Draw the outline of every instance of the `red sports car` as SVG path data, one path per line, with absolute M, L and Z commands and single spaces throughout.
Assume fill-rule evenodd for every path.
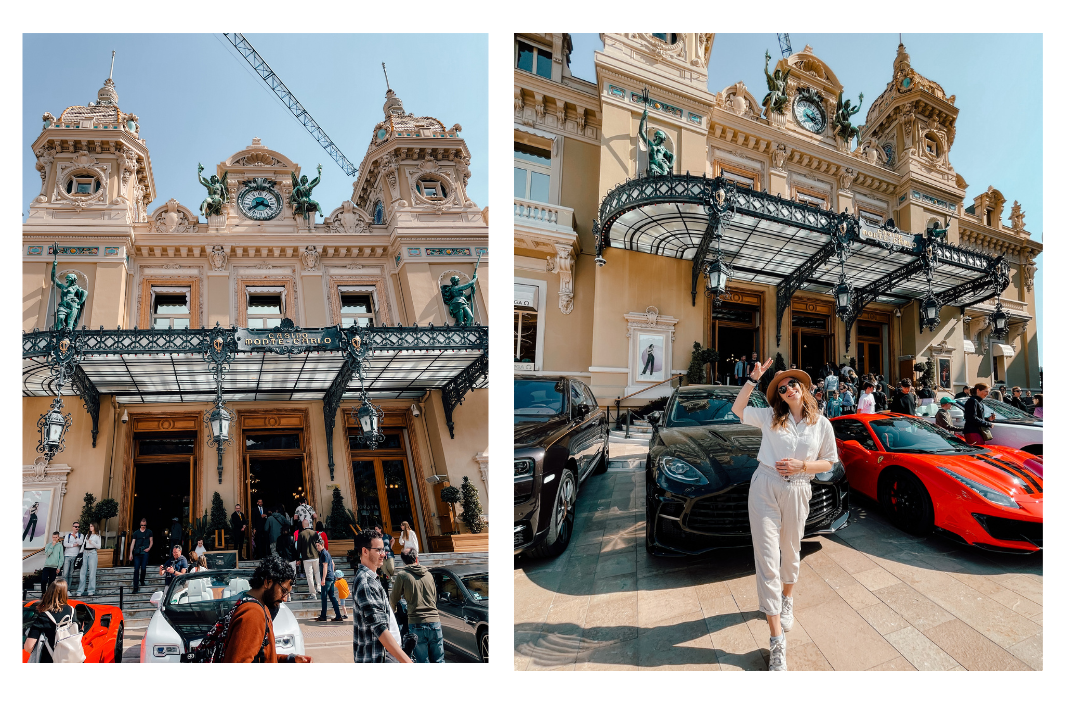
M 119 607 L 109 605 L 89 604 L 70 597 L 69 604 L 75 609 L 75 618 L 79 625 L 83 635 L 82 642 L 85 655 L 84 663 L 122 663 L 124 626 L 123 615 Z M 37 600 L 23 605 L 22 630 L 23 642 L 36 613 Z M 25 649 L 22 653 L 24 664 L 28 661 L 30 655 Z
M 990 445 L 975 447 L 922 418 L 890 413 L 841 416 L 832 420 L 839 452 L 852 489 L 878 501 L 884 512 L 896 526 L 911 534 L 926 535 L 936 528 L 973 546 L 999 551 L 1029 553 L 1043 549 L 1043 492 L 1042 485 L 1040 458 L 1023 451 Z

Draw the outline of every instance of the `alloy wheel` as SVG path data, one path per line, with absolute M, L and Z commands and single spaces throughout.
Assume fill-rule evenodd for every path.
M 560 541 L 567 539 L 572 528 L 574 517 L 574 483 L 571 475 L 565 474 L 559 489 L 559 494 L 556 500 L 556 519 L 558 536 Z

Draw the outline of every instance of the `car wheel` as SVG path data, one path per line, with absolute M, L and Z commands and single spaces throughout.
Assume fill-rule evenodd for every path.
M 489 636 L 487 630 L 482 630 L 478 636 L 478 647 L 480 660 L 485 663 L 489 662 Z
M 118 628 L 114 650 L 114 663 L 122 663 L 124 648 L 124 622 L 121 621 Z
M 912 472 L 904 469 L 885 471 L 878 483 L 878 500 L 889 519 L 895 526 L 913 535 L 922 536 L 929 534 L 934 526 L 934 516 L 932 500 L 924 485 Z
M 608 471 L 609 453 L 609 438 L 605 438 L 603 451 L 601 456 L 597 463 L 596 467 L 593 473 L 596 474 L 603 474 Z
M 557 556 L 563 552 L 569 544 L 572 534 L 575 514 L 576 498 L 574 477 L 570 470 L 563 469 L 559 484 L 547 535 L 537 546 L 530 551 L 530 556 L 536 558 L 544 558 Z

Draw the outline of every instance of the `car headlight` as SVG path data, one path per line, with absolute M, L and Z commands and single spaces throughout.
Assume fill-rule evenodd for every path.
M 998 505 L 1010 508 L 1018 509 L 1021 506 L 1010 496 L 1000 492 L 960 475 L 949 469 L 938 466 L 938 468 L 946 473 L 987 500 Z
M 294 636 L 290 634 L 287 634 L 275 637 L 275 644 L 277 649 L 292 649 L 295 644 Z
M 173 655 L 180 655 L 180 648 L 178 645 L 170 644 L 155 644 L 153 647 L 153 656 L 158 658 Z
M 531 459 L 517 459 L 514 463 L 514 477 L 515 481 L 533 477 L 533 460 Z
M 675 457 L 664 456 L 659 459 L 658 464 L 662 472 L 671 479 L 684 483 L 694 485 L 704 485 L 709 482 L 704 475 L 698 470 L 686 462 Z

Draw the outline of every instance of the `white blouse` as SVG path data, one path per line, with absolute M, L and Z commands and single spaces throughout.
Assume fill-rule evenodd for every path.
M 807 461 L 827 460 L 834 463 L 839 460 L 834 433 L 830 420 L 823 415 L 819 415 L 816 423 L 812 425 L 808 423 L 805 417 L 797 425 L 793 425 L 790 415 L 784 426 L 776 429 L 772 428 L 773 408 L 755 408 L 748 405 L 743 412 L 743 423 L 762 429 L 761 443 L 757 457 L 759 462 L 775 469 L 778 461 L 786 458 Z M 792 478 L 804 477 L 809 479 L 810 474 L 796 474 Z
M 84 545 L 84 550 L 93 550 L 95 551 L 101 548 L 101 539 L 99 535 L 95 533 L 87 538 Z

